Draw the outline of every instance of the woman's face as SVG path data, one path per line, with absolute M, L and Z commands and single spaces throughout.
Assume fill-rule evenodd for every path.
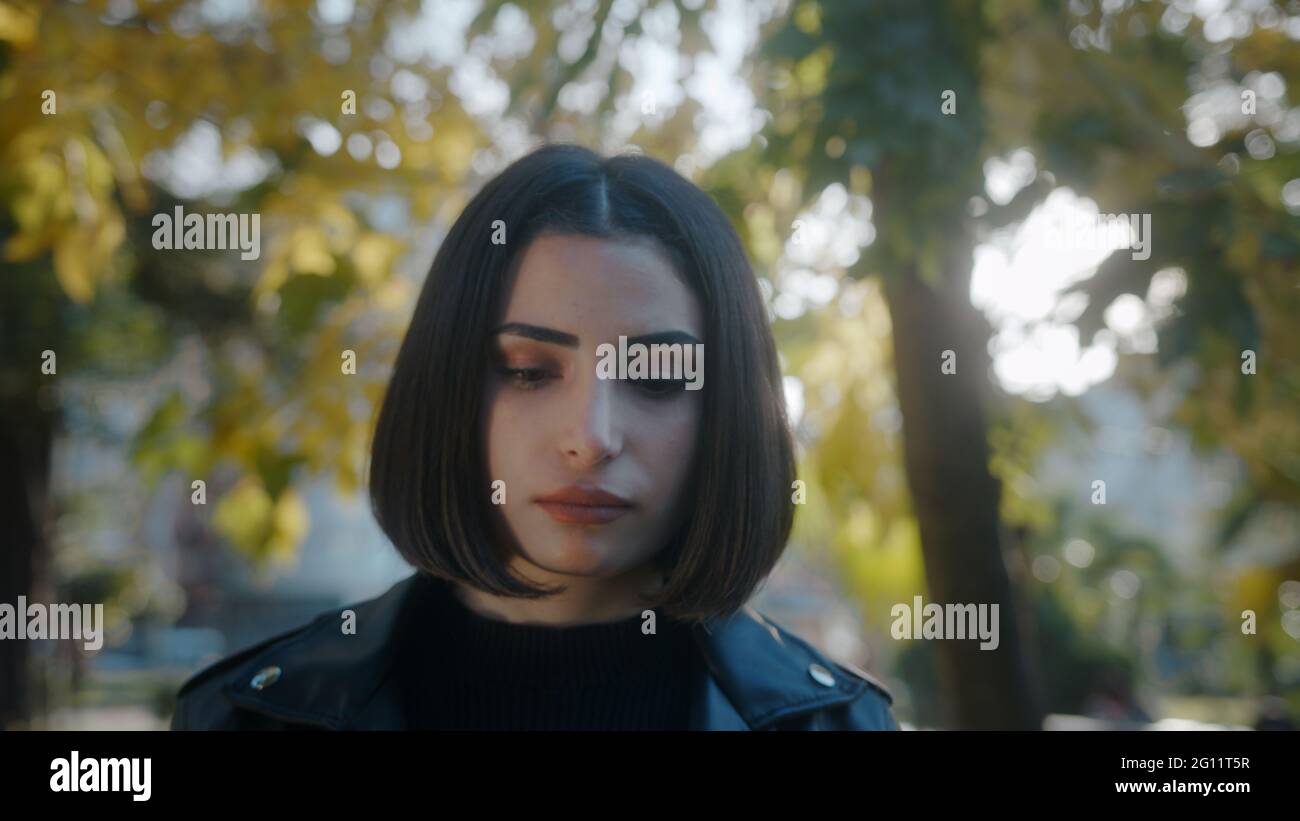
M 702 391 L 646 380 L 597 378 L 597 351 L 602 342 L 618 347 L 619 338 L 677 332 L 679 342 L 704 342 L 700 304 L 653 241 L 566 236 L 541 236 L 529 245 L 513 280 L 503 316 L 495 326 L 483 407 L 489 480 L 505 482 L 505 503 L 493 506 L 496 528 L 526 562 L 554 574 L 610 578 L 641 567 L 666 544 L 684 512 L 686 487 L 702 410 Z M 625 506 L 587 497 L 546 500 L 574 486 L 587 491 L 603 491 L 625 500 Z

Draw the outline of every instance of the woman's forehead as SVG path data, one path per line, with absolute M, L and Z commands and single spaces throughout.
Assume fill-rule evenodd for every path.
M 674 326 L 702 338 L 703 332 L 700 304 L 674 268 L 671 257 L 650 240 L 562 235 L 541 236 L 530 244 L 512 280 L 504 321 L 528 321 L 528 317 L 568 317 L 570 322 L 598 327 L 613 322 L 657 325 L 646 332 Z

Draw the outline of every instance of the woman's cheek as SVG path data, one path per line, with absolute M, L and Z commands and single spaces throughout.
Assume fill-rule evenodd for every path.
M 521 402 L 518 393 L 505 390 L 498 395 L 491 413 L 492 422 L 491 429 L 496 443 L 501 447 L 517 453 L 527 442 L 529 435 L 535 428 L 525 423 L 530 411 L 526 402 Z
M 523 455 L 529 443 L 529 432 L 536 429 L 524 423 L 529 409 L 518 398 L 518 392 L 505 387 L 501 387 L 494 391 L 490 391 L 485 400 L 488 404 L 485 411 L 488 459 L 490 469 L 496 478 L 506 478 L 500 474 L 509 471 L 512 455 Z
M 555 448 L 558 433 L 571 424 L 574 411 L 554 385 L 543 389 L 529 391 L 505 387 L 500 392 L 494 413 L 502 442 L 523 460 L 531 464 Z
M 640 428 L 644 432 L 652 432 L 653 441 L 651 450 L 659 467 L 658 473 L 679 476 L 688 469 L 700 420 L 701 403 L 690 398 L 674 403 L 674 407 L 648 417 L 645 425 Z

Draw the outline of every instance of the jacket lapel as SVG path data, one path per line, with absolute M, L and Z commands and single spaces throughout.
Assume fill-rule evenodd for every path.
M 698 698 L 693 706 L 692 729 L 768 729 L 778 722 L 852 701 L 862 694 L 867 685 L 862 679 L 846 674 L 807 643 L 785 631 L 748 605 L 730 617 L 694 626 L 694 633 L 708 672 L 705 682 L 697 683 Z
M 390 675 L 400 617 L 416 576 L 412 575 L 394 585 L 382 596 L 343 608 L 355 612 L 355 634 L 343 634 L 339 610 L 317 618 L 300 635 L 272 644 L 250 659 L 224 688 L 225 697 L 241 707 L 291 723 L 306 724 L 331 729 L 362 727 L 381 729 L 402 729 L 401 706 Z M 278 667 L 279 673 L 273 684 L 260 689 L 255 685 L 258 672 Z
M 405 729 L 405 723 L 392 671 L 401 616 L 417 575 L 413 575 L 392 586 L 384 595 L 347 607 L 356 614 L 356 634 L 343 634 L 338 610 L 320 617 L 296 635 L 270 643 L 239 668 L 222 690 L 227 699 L 242 708 L 287 722 L 331 729 Z M 867 687 L 864 681 L 844 673 L 804 642 L 782 630 L 749 605 L 728 618 L 693 624 L 692 632 L 702 662 L 691 685 L 692 700 L 689 724 L 690 729 L 729 730 L 765 729 L 782 720 L 853 700 Z M 275 683 L 258 688 L 258 673 L 278 667 Z M 833 684 L 823 683 L 811 674 L 815 666 L 832 673 Z

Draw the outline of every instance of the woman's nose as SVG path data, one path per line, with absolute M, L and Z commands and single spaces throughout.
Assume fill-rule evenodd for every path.
M 615 457 L 622 449 L 622 425 L 618 415 L 615 389 L 617 381 L 597 378 L 594 373 L 578 383 L 572 393 L 573 401 L 570 407 L 571 423 L 566 427 L 562 446 L 565 456 L 579 468 L 586 468 Z

